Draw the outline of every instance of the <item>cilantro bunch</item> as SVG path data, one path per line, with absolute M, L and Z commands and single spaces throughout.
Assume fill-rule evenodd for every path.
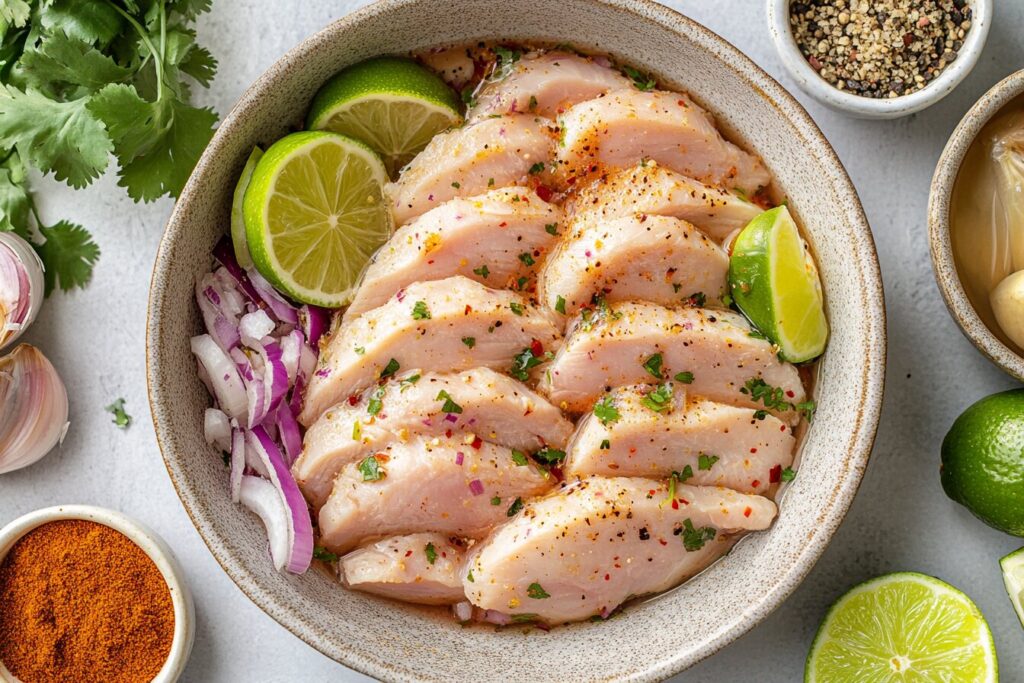
M 84 286 L 89 280 L 100 250 L 82 226 L 63 220 L 49 226 L 40 221 L 26 173 L 30 166 L 78 189 L 89 185 L 117 157 L 119 183 L 135 201 L 152 201 L 164 195 L 177 197 L 212 134 L 218 116 L 210 109 L 190 106 L 190 82 L 208 86 L 218 64 L 209 51 L 197 44 L 192 22 L 210 7 L 211 0 L 0 0 L 0 230 L 13 231 L 32 242 L 46 266 L 46 292 Z

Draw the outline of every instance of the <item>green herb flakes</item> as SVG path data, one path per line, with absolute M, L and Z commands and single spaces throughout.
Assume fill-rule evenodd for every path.
M 425 545 L 424 551 L 429 564 L 433 565 L 436 561 L 438 555 L 434 546 L 431 542 Z
M 545 599 L 550 597 L 550 596 L 539 583 L 535 582 L 529 585 L 527 589 L 527 596 L 532 599 Z
M 650 410 L 660 413 L 670 411 L 673 392 L 671 383 L 666 382 L 651 391 L 641 399 L 641 403 Z
M 489 268 L 485 265 L 473 269 L 473 273 L 474 273 L 485 279 L 487 279 L 489 275 Z
M 663 358 L 661 353 L 655 353 L 644 361 L 643 366 L 647 371 L 650 374 L 657 379 L 662 379 L 663 377 L 662 370 Z
M 105 408 L 105 411 L 111 413 L 114 417 L 112 421 L 116 426 L 122 429 L 126 429 L 132 424 L 132 418 L 125 410 L 125 398 L 119 398 Z
M 673 378 L 678 382 L 685 384 L 691 384 L 694 380 L 694 373 L 687 371 L 677 373 Z
M 702 549 L 707 542 L 714 539 L 716 535 L 716 529 L 709 527 L 695 528 L 691 520 L 687 518 L 684 522 L 682 537 L 685 549 L 689 552 L 693 552 Z
M 529 169 L 529 174 L 534 175 L 538 174 L 544 171 L 545 166 L 544 162 L 535 162 Z
M 524 466 L 528 465 L 529 461 L 526 454 L 523 452 L 512 448 L 511 455 L 512 459 L 514 463 L 518 466 Z
M 338 555 L 321 546 L 315 546 L 313 552 L 313 558 L 320 561 L 329 562 L 334 562 L 338 561 L 339 557 Z
M 558 229 L 557 223 L 551 223 L 545 225 L 545 229 L 547 233 L 553 236 L 557 236 L 558 232 L 557 227 Z
M 698 469 L 704 471 L 710 470 L 715 463 L 719 461 L 719 456 L 701 453 L 698 457 Z
M 796 477 L 796 471 L 790 467 L 786 467 L 786 468 L 782 470 L 780 477 L 782 482 L 789 482 L 793 481 Z
M 501 504 L 501 498 L 497 496 L 495 496 L 491 498 L 490 502 L 492 506 L 497 506 Z
M 560 450 L 545 446 L 545 447 L 533 454 L 534 459 L 548 466 L 556 465 L 564 461 L 566 455 L 565 451 Z
M 393 358 L 391 358 L 382 371 L 380 375 L 380 379 L 385 379 L 389 377 L 393 376 L 397 373 L 400 368 L 400 366 L 397 360 Z
M 423 320 L 432 318 L 430 312 L 425 301 L 420 300 L 415 303 L 412 310 L 412 318 L 415 320 Z
M 523 502 L 521 497 L 517 497 L 507 510 L 507 517 L 512 517 L 516 515 L 523 507 Z
M 363 459 L 358 465 L 358 469 L 362 475 L 364 482 L 378 481 L 385 477 L 385 471 L 381 468 L 376 456 L 372 455 Z
M 514 301 L 509 303 L 509 307 L 514 314 L 518 316 L 522 316 L 524 314 L 525 308 L 523 305 Z
M 532 266 L 535 264 L 535 260 L 532 255 L 528 252 L 524 252 L 518 255 L 518 260 L 526 266 Z
M 607 425 L 620 419 L 621 415 L 617 408 L 615 407 L 613 399 L 610 395 L 606 395 L 594 405 L 593 413 L 603 425 Z
M 441 411 L 448 414 L 460 414 L 463 412 L 463 408 L 458 404 L 454 402 L 446 390 L 440 390 L 435 400 L 444 401 Z
M 566 311 L 565 304 L 566 302 L 563 296 L 558 295 L 556 301 L 555 309 L 559 314 L 565 315 Z
M 651 90 L 655 87 L 656 83 L 654 79 L 638 70 L 628 66 L 623 66 L 622 69 L 625 75 L 631 79 L 634 85 L 638 90 L 645 91 Z

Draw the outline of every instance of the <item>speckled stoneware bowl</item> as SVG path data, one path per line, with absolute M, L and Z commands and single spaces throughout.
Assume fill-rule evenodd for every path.
M 881 405 L 885 359 L 885 327 L 881 281 L 871 235 L 853 186 L 828 142 L 798 103 L 777 83 L 723 39 L 666 7 L 642 0 L 520 0 L 498 3 L 487 0 L 389 0 L 371 5 L 331 25 L 290 51 L 248 90 L 217 132 L 182 194 L 168 226 L 154 268 L 148 326 L 148 378 L 154 422 L 169 473 L 190 516 L 216 558 L 241 589 L 273 618 L 318 650 L 352 668 L 386 680 L 521 680 L 532 681 L 659 680 L 681 670 L 725 646 L 771 613 L 802 580 L 827 545 L 853 499 L 869 456 Z M 267 145 L 302 121 L 307 103 L 322 83 L 341 68 L 376 54 L 405 52 L 439 44 L 496 38 L 569 42 L 605 51 L 654 73 L 667 84 L 691 92 L 741 142 L 762 156 L 805 226 L 818 259 L 833 334 L 821 364 L 817 389 L 818 413 L 803 445 L 803 463 L 771 530 L 749 537 L 721 562 L 674 591 L 628 608 L 623 615 L 604 623 L 584 623 L 524 636 L 520 631 L 462 627 L 431 612 L 344 589 L 318 571 L 298 578 L 273 571 L 259 519 L 230 503 L 224 466 L 203 440 L 202 415 L 210 400 L 195 374 L 188 339 L 200 330 L 200 315 L 193 301 L 193 283 L 210 267 L 210 250 L 228 227 L 230 201 L 236 178 L 253 144 Z
M 1020 380 L 1024 380 L 1024 359 L 999 339 L 988 327 L 975 310 L 959 278 L 952 250 L 949 216 L 953 189 L 960 167 L 971 144 L 989 120 L 1011 101 L 1024 93 L 1024 69 L 1009 76 L 991 88 L 966 114 L 951 135 L 941 155 L 932 179 L 929 202 L 929 240 L 933 267 L 940 291 L 952 316 L 966 337 L 987 357 L 1004 371 Z

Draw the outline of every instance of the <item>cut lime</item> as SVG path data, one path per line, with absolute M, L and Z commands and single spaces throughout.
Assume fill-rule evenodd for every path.
M 742 311 L 760 331 L 779 347 L 782 357 L 789 362 L 804 362 L 823 353 L 828 335 L 821 287 L 816 267 L 787 208 L 783 205 L 760 214 L 741 231 L 734 244 L 729 267 L 729 280 L 732 297 Z
M 883 575 L 854 587 L 833 605 L 819 628 L 806 662 L 805 683 L 890 683 L 922 682 L 997 683 L 998 664 L 991 632 L 980 611 L 965 594 L 938 579 L 912 572 Z
M 248 249 L 243 212 L 243 202 L 245 193 L 257 163 L 264 153 L 257 145 L 248 158 L 241 172 L 234 191 L 230 218 L 232 242 L 236 259 L 243 268 L 248 269 L 254 265 Z
M 1024 547 L 1007 555 L 1000 560 L 1000 564 L 1007 593 L 1020 621 L 1024 626 L 1024 606 L 1022 606 L 1022 598 L 1024 598 Z
M 258 271 L 277 288 L 298 301 L 328 307 L 340 307 L 350 302 L 362 270 L 372 255 L 390 235 L 390 214 L 382 191 L 388 175 L 379 157 L 364 144 L 336 133 L 311 131 L 291 134 L 274 143 L 257 163 L 244 198 L 243 211 L 249 250 Z
M 439 76 L 412 60 L 393 57 L 380 57 L 361 62 L 338 73 L 315 95 L 307 120 L 307 128 L 337 132 L 364 142 L 381 155 L 392 176 L 413 158 L 438 133 L 461 123 L 460 102 L 456 95 Z

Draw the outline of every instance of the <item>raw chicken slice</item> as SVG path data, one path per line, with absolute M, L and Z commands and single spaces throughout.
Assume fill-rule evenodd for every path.
M 514 187 L 495 190 L 477 197 L 453 199 L 431 210 L 399 229 L 374 257 L 353 300 L 344 316 L 346 322 L 385 303 L 396 291 L 415 282 L 440 279 L 455 275 L 462 275 L 494 287 L 517 287 L 517 278 L 531 275 L 552 242 L 563 216 L 560 207 L 544 202 L 529 188 Z
M 664 404 L 653 403 L 648 397 L 651 386 L 638 385 L 611 390 L 609 399 L 620 415 L 619 419 L 604 423 L 590 412 L 582 419 L 568 449 L 563 469 L 567 477 L 592 475 L 666 478 L 673 472 L 680 472 L 680 480 L 689 484 L 727 487 L 745 493 L 762 494 L 780 480 L 782 470 L 792 465 L 795 443 L 791 428 L 777 418 L 756 411 L 688 397 L 682 384 L 675 384 L 672 399 Z
M 490 115 L 520 112 L 529 112 L 552 119 L 573 105 L 611 91 L 630 87 L 630 81 L 617 71 L 583 56 L 558 51 L 528 55 L 514 63 L 508 75 L 503 78 L 486 82 L 476 95 L 476 103 L 467 114 L 467 120 L 478 120 Z
M 608 303 L 636 299 L 668 306 L 681 304 L 701 294 L 701 303 L 719 304 L 726 290 L 729 259 L 724 250 L 689 223 L 672 217 L 633 214 L 614 219 L 574 224 L 572 235 L 559 243 L 544 265 L 539 281 L 539 298 L 549 307 L 571 316 L 591 303 L 593 295 L 601 295 Z
M 520 498 L 524 500 L 549 490 L 553 482 L 551 475 L 540 470 L 528 459 L 524 465 L 517 464 L 510 449 L 483 441 L 472 433 L 458 432 L 449 437 L 412 437 L 406 442 L 393 442 L 366 460 L 345 466 L 339 474 L 330 497 L 319 513 L 320 541 L 331 552 L 344 553 L 368 538 L 430 531 L 474 538 L 482 537 L 497 523 L 506 519 L 509 508 Z
M 748 323 L 739 314 L 722 310 L 687 308 L 671 309 L 643 302 L 628 302 L 586 310 L 571 323 L 562 346 L 542 375 L 539 388 L 554 404 L 574 412 L 586 411 L 606 388 L 656 381 L 645 365 L 654 356 L 660 354 L 662 377 L 671 378 L 680 373 L 692 373 L 691 393 L 729 404 L 755 408 L 766 408 L 753 398 L 746 384 L 759 379 L 783 392 L 787 402 L 794 404 L 804 401 L 805 395 L 797 368 L 779 360 L 772 345 L 759 335 L 754 336 Z M 793 425 L 799 419 L 794 411 L 786 409 L 781 416 Z
M 613 172 L 582 188 L 573 203 L 572 223 L 588 224 L 636 213 L 672 216 L 689 222 L 720 244 L 731 233 L 746 226 L 750 221 L 762 212 L 761 208 L 734 192 L 704 184 L 650 161 L 619 171 Z
M 523 114 L 491 118 L 435 136 L 426 147 L 402 172 L 398 180 L 386 188 L 391 199 L 395 225 L 402 225 L 432 208 L 457 196 L 471 196 L 481 194 L 488 190 L 522 183 L 529 175 L 531 167 L 538 162 L 546 163 L 554 157 L 554 127 L 551 121 L 536 116 Z
M 306 433 L 302 453 L 292 467 L 292 472 L 308 500 L 318 509 L 330 494 L 335 477 L 344 465 L 357 461 L 395 439 L 408 439 L 410 433 L 429 435 L 471 429 L 485 440 L 519 450 L 533 452 L 547 444 L 563 450 L 574 426 L 545 399 L 514 379 L 486 368 L 476 368 L 455 374 L 413 372 L 366 392 L 362 400 L 355 403 L 344 401 L 325 412 Z M 443 412 L 448 400 L 455 404 L 447 407 L 456 412 Z
M 339 561 L 340 576 L 346 587 L 408 602 L 433 605 L 451 604 L 465 599 L 461 575 L 466 548 L 461 540 L 437 533 L 421 533 L 405 536 L 392 537 L 374 542 L 351 552 Z
M 495 290 L 463 277 L 455 276 L 444 280 L 416 283 L 400 291 L 386 303 L 340 328 L 321 351 L 317 368 L 306 391 L 300 422 L 307 427 L 328 408 L 371 385 L 381 377 L 393 375 L 403 368 L 428 368 L 440 372 L 453 372 L 476 367 L 509 370 L 515 355 L 536 342 L 547 350 L 555 350 L 560 334 L 552 314 L 510 291 Z
M 768 528 L 776 513 L 776 504 L 764 497 L 752 496 L 721 488 L 674 485 L 672 491 L 664 482 L 650 479 L 590 477 L 528 504 L 513 520 L 494 531 L 470 557 L 463 587 L 469 600 L 478 607 L 516 615 L 535 615 L 538 620 L 553 624 L 579 620 L 595 615 L 606 616 L 629 597 L 662 591 L 701 571 L 733 544 L 728 533 Z
M 557 154 L 560 170 L 568 181 L 599 171 L 632 166 L 643 159 L 651 159 L 668 168 L 706 183 L 741 189 L 750 194 L 769 184 L 770 177 L 761 160 L 722 138 L 714 125 L 712 117 L 685 95 L 663 91 L 643 92 L 632 88 L 612 92 L 605 96 L 577 104 L 559 118 L 562 139 Z

